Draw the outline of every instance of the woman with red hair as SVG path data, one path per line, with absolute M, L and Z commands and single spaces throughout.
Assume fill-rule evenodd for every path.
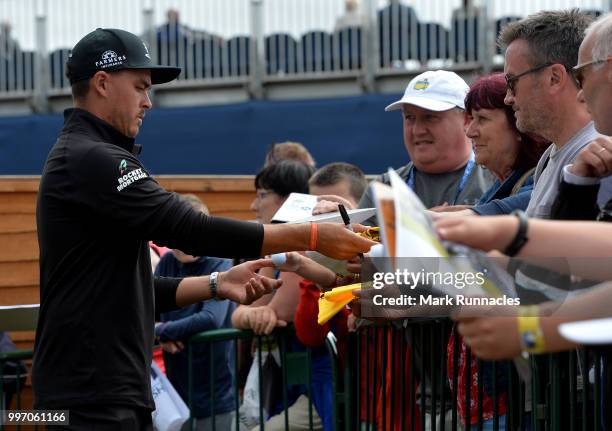
M 466 114 L 468 118 L 466 133 L 473 143 L 475 161 L 488 169 L 495 178 L 495 182 L 474 207 L 445 206 L 432 209 L 441 212 L 456 210 L 450 214 L 476 213 L 482 215 L 507 214 L 516 209 L 526 210 L 533 186 L 533 172 L 541 156 L 550 143 L 539 137 L 520 132 L 517 128 L 513 108 L 503 103 L 508 86 L 502 73 L 482 76 L 473 83 L 465 99 Z M 452 333 L 448 342 L 447 366 L 449 381 L 457 399 L 458 413 L 464 426 L 468 423 L 474 425 L 482 420 L 483 430 L 493 429 L 493 420 L 495 409 L 499 416 L 498 429 L 505 429 L 506 400 L 508 385 L 507 378 L 508 372 L 507 363 L 499 363 L 495 368 L 492 362 L 486 361 L 479 362 L 468 350 L 461 337 L 456 337 Z M 456 387 L 453 387 L 453 363 L 456 339 L 457 339 L 458 356 Z M 482 378 L 482 418 L 478 408 L 479 393 L 478 388 Z M 470 403 L 465 402 L 468 390 Z M 493 389 L 495 380 L 497 387 Z
M 516 209 L 526 209 L 533 186 L 533 172 L 539 159 L 550 143 L 537 136 L 523 133 L 518 130 L 512 107 L 504 103 L 507 87 L 503 74 L 497 73 L 481 77 L 473 83 L 465 99 L 466 114 L 468 118 L 466 133 L 473 143 L 475 161 L 489 170 L 496 180 L 494 184 L 473 207 L 459 206 L 444 206 L 431 209 L 435 211 L 444 212 L 469 209 L 469 214 L 477 213 L 483 215 L 507 214 Z

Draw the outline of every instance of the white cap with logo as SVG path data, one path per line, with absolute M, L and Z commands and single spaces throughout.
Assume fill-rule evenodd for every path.
M 456 73 L 442 70 L 428 71 L 421 74 L 412 79 L 408 85 L 402 98 L 386 107 L 385 111 L 400 109 L 403 104 L 409 104 L 433 111 L 445 111 L 457 107 L 465 110 L 465 97 L 469 90 L 467 83 Z

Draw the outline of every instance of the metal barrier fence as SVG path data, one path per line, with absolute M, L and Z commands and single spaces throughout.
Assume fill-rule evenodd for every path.
M 609 378 L 605 364 L 610 363 L 610 349 L 606 347 L 586 349 L 556 354 L 531 357 L 527 367 L 532 377 L 526 385 L 511 361 L 485 362 L 471 357 L 469 350 L 452 346 L 461 346 L 460 338 L 452 327 L 452 322 L 444 320 L 411 321 L 408 325 L 366 326 L 348 337 L 345 351 L 339 351 L 333 337 L 328 337 L 326 354 L 330 359 L 333 408 L 333 429 L 338 430 L 527 430 L 603 430 L 612 412 L 608 408 Z M 187 405 L 193 405 L 194 375 L 204 373 L 211 385 L 211 413 L 215 411 L 215 379 L 214 352 L 219 343 L 232 341 L 234 378 L 232 384 L 234 419 L 238 430 L 240 413 L 239 353 L 236 341 L 254 342 L 259 399 L 270 385 L 260 377 L 264 375 L 262 355 L 270 341 L 249 331 L 222 329 L 202 333 L 192 337 L 187 344 L 189 363 Z M 317 389 L 313 384 L 313 358 L 322 353 L 309 348 L 292 349 L 293 329 L 283 328 L 274 332 L 280 360 L 281 374 L 274 387 L 280 391 L 278 407 L 286 429 L 290 429 L 288 412 L 291 385 L 301 385 L 308 400 L 308 420 L 312 430 L 315 411 L 312 394 Z M 6 390 L 4 371 L 7 362 L 32 358 L 31 350 L 0 354 L 0 395 Z M 206 370 L 193 370 L 193 347 L 206 344 L 212 366 Z M 24 408 L 21 399 L 22 379 L 14 382 L 17 409 Z M 260 430 L 265 430 L 264 403 L 259 403 L 257 415 Z M 218 429 L 213 419 L 211 429 Z
M 363 0 L 359 9 L 344 10 L 344 0 L 159 0 L 88 2 L 75 0 L 0 0 L 0 98 L 34 97 L 34 105 L 40 104 L 51 95 L 68 94 L 68 83 L 64 75 L 64 67 L 70 49 L 79 38 L 96 27 L 120 27 L 138 34 L 148 41 L 155 59 L 164 64 L 180 66 L 183 71 L 177 82 L 168 85 L 188 86 L 248 84 L 256 98 L 265 83 L 273 81 L 350 77 L 361 78 L 366 90 L 373 91 L 376 77 L 392 73 L 414 73 L 426 68 L 449 68 L 490 70 L 496 61 L 495 37 L 503 25 L 538 9 L 578 7 L 600 14 L 610 10 L 610 0 L 594 0 L 533 2 L 520 0 L 515 2 L 446 0 L 433 2 L 421 0 Z

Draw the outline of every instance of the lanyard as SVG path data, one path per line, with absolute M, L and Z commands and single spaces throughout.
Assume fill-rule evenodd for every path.
M 464 169 L 463 175 L 458 185 L 456 194 L 454 199 L 451 205 L 456 205 L 458 200 L 459 196 L 465 187 L 470 176 L 474 168 L 475 164 L 475 157 L 473 152 L 471 152 L 470 157 Z M 410 189 L 414 190 L 415 172 L 414 164 L 410 168 L 407 180 L 407 184 Z

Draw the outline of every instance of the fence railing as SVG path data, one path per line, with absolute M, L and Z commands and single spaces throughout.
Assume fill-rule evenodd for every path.
M 266 428 L 265 393 L 270 389 L 264 356 L 275 349 L 280 360 L 280 375 L 273 385 L 277 391 L 277 408 L 288 430 L 291 392 L 298 385 L 308 400 L 308 414 L 311 430 L 316 412 L 314 404 L 313 364 L 322 354 L 329 359 L 333 430 L 350 430 L 577 430 L 588 431 L 609 429 L 609 373 L 605 364 L 609 363 L 611 349 L 607 347 L 583 349 L 557 354 L 533 356 L 526 362 L 528 373 L 519 375 L 513 361 L 487 362 L 473 358 L 448 320 L 423 320 L 401 325 L 366 325 L 348 337 L 344 351 L 332 336 L 328 336 L 326 349 L 296 348 L 295 337 L 292 327 L 277 329 L 271 338 L 256 336 L 252 332 L 233 329 L 212 330 L 193 336 L 186 345 L 189 360 L 187 405 L 193 406 L 196 375 L 203 372 L 210 385 L 210 413 L 216 412 L 215 402 L 216 367 L 214 353 L 221 343 L 231 343 L 232 354 L 231 367 L 234 375 L 231 386 L 236 427 L 240 424 L 243 383 L 239 377 L 239 364 L 249 369 L 250 365 L 241 362 L 237 341 L 245 344 L 249 352 L 253 342 L 258 398 L 265 401 L 259 403 L 256 419 L 261 430 Z M 7 386 L 5 372 L 7 363 L 32 358 L 31 350 L 0 354 L 0 392 L 3 401 Z M 210 366 L 207 370 L 193 368 L 193 348 L 203 345 L 207 347 Z M 21 398 L 22 379 L 8 382 L 17 394 L 13 406 L 18 409 L 24 408 Z M 213 419 L 211 429 L 219 429 Z
M 450 68 L 489 71 L 494 65 L 496 36 L 503 25 L 519 18 L 531 9 L 517 1 L 514 9 L 500 6 L 497 1 L 462 2 L 458 0 L 427 2 L 408 0 L 386 2 L 381 0 L 364 0 L 360 9 L 344 11 L 344 0 L 234 0 L 223 2 L 212 0 L 194 0 L 124 2 L 113 0 L 108 4 L 67 0 L 25 0 L 0 0 L 0 16 L 6 16 L 0 28 L 0 98 L 25 98 L 35 96 L 31 102 L 43 111 L 47 97 L 68 93 L 69 84 L 65 76 L 65 65 L 72 46 L 86 33 L 99 26 L 124 28 L 140 35 L 149 43 L 155 62 L 182 67 L 183 71 L 177 81 L 167 86 L 209 86 L 248 83 L 253 97 L 262 97 L 261 87 L 270 82 L 303 79 L 320 79 L 344 77 L 360 79 L 366 91 L 376 91 L 376 77 L 400 73 L 412 74 L 428 68 Z M 580 0 L 576 5 L 597 14 L 607 12 L 611 6 L 608 0 Z M 569 7 L 564 0 L 546 2 L 546 8 Z M 110 14 L 109 10 L 122 10 L 122 15 Z

